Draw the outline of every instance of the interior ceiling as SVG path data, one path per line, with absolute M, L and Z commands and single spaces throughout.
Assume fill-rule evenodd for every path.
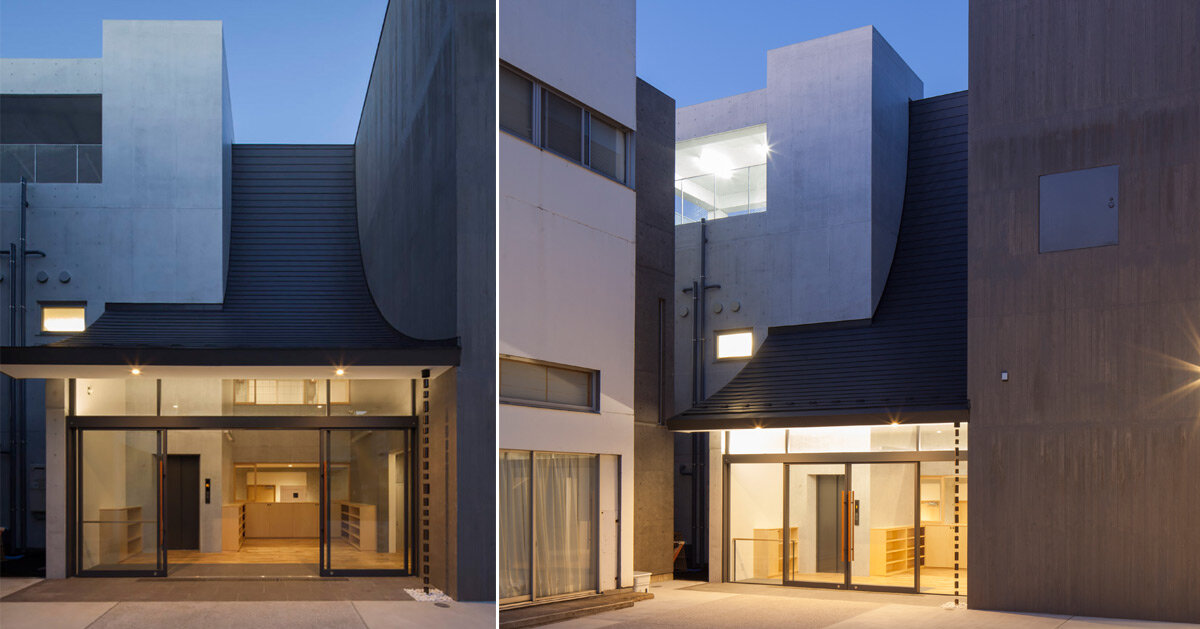
M 675 175 L 676 180 L 713 173 L 721 168 L 734 169 L 765 163 L 766 159 L 767 135 L 766 125 L 758 125 L 684 141 L 676 144 Z
M 204 366 L 138 365 L 140 374 L 135 376 L 130 372 L 134 365 L 47 365 L 33 364 L 23 365 L 3 364 L 0 371 L 14 378 L 26 379 L 105 378 L 211 378 L 234 379 L 311 379 L 338 378 L 332 365 L 288 366 Z M 419 379 L 423 369 L 428 369 L 431 377 L 438 377 L 452 367 L 444 366 L 360 366 L 349 365 L 344 367 L 344 379 Z

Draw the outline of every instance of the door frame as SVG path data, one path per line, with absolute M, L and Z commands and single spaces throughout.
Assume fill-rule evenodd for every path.
M 907 593 L 920 593 L 920 550 L 924 545 L 924 529 L 920 524 L 920 475 L 922 462 L 968 460 L 968 449 L 957 450 L 803 453 L 777 454 L 722 454 L 722 582 L 733 582 L 730 559 L 732 539 L 730 528 L 730 473 L 732 465 L 752 463 L 783 464 L 783 511 L 780 524 L 784 527 L 783 558 L 790 557 L 790 540 L 788 516 L 789 465 L 809 463 L 841 464 L 845 466 L 847 488 L 853 491 L 852 465 L 878 463 L 915 463 L 913 502 L 915 535 L 913 540 L 918 550 L 914 566 L 914 583 L 913 587 L 897 586 L 884 586 L 853 583 L 851 577 L 852 561 L 846 560 L 843 583 L 828 583 L 786 580 L 786 570 L 781 581 L 783 586 Z
M 242 429 L 273 430 L 317 430 L 323 444 L 326 431 L 345 429 L 384 429 L 407 430 L 411 480 L 416 474 L 416 457 L 412 455 L 418 418 L 411 416 L 169 416 L 156 415 L 134 416 L 75 416 L 75 379 L 68 381 L 67 436 L 67 518 L 67 576 L 110 577 L 166 577 L 169 571 L 169 554 L 165 546 L 164 491 L 166 474 L 165 455 L 168 451 L 168 435 L 171 430 L 219 430 Z M 82 570 L 81 520 L 82 506 L 81 478 L 83 450 L 81 432 L 94 430 L 153 431 L 158 435 L 158 473 L 156 481 L 158 535 L 156 553 L 156 567 L 151 570 Z M 320 571 L 321 576 L 384 576 L 407 576 L 418 572 L 416 548 L 416 493 L 409 490 L 409 536 L 410 552 L 406 560 L 408 570 L 352 570 Z M 323 482 L 318 509 L 320 522 L 318 542 L 320 567 L 328 560 L 323 541 L 327 533 L 325 487 Z M 319 468 L 324 472 L 323 458 Z

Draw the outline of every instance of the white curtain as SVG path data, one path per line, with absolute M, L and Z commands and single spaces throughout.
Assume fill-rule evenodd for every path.
M 499 467 L 500 495 L 500 532 L 499 597 L 503 600 L 530 595 L 531 549 L 531 529 L 530 524 L 531 454 L 527 452 L 501 451 Z
M 596 507 L 598 484 L 598 457 L 594 455 L 535 453 L 535 507 L 537 571 L 537 596 L 544 597 L 593 590 L 597 587 Z

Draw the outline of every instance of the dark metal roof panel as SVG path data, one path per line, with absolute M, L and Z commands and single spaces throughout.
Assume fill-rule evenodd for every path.
M 945 410 L 967 409 L 967 134 L 966 91 L 911 102 L 906 192 L 896 248 L 887 283 L 871 322 L 863 327 L 796 326 L 771 329 L 758 351 L 726 386 L 701 403 L 670 420 L 671 428 L 692 430 L 741 427 L 758 417 L 775 426 L 839 425 L 848 417 L 920 416 L 925 421 L 946 421 Z
M 54 344 L 59 347 L 259 348 L 360 348 L 364 349 L 457 348 L 456 339 L 429 341 L 410 338 L 390 326 L 379 311 L 369 291 L 361 261 L 355 197 L 354 152 L 353 145 L 234 145 L 232 151 L 232 206 L 226 291 L 223 304 L 108 304 L 105 313 L 82 333 Z

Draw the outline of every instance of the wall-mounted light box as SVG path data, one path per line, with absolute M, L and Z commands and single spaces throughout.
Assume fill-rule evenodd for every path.
M 42 305 L 42 322 L 41 331 L 49 333 L 70 333 L 81 332 L 86 328 L 85 317 L 85 305 Z
M 737 331 L 716 332 L 716 356 L 717 360 L 724 359 L 747 358 L 753 354 L 753 332 L 749 330 L 739 330 Z

